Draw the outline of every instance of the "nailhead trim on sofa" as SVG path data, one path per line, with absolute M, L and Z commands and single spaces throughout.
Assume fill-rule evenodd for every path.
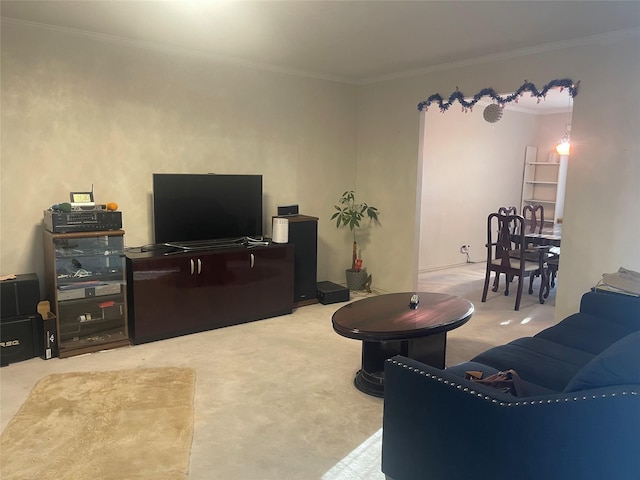
M 464 392 L 478 397 L 503 407 L 510 407 L 529 406 L 577 401 L 595 400 L 610 397 L 614 397 L 618 395 L 638 395 L 638 391 L 621 391 L 608 394 L 585 396 L 567 396 L 563 398 L 540 400 L 525 401 L 503 402 L 465 386 L 429 373 L 417 368 L 408 365 L 393 359 L 389 361 L 408 370 L 413 371 L 419 374 L 456 388 Z

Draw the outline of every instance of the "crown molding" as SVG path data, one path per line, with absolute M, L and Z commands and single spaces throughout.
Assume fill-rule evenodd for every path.
M 177 55 L 201 60 L 238 66 L 248 68 L 301 77 L 347 84 L 352 85 L 366 85 L 453 69 L 488 63 L 508 59 L 526 56 L 592 44 L 609 42 L 636 35 L 640 35 L 640 28 L 626 29 L 564 41 L 545 44 L 467 59 L 453 62 L 449 62 L 422 68 L 407 70 L 390 74 L 357 80 L 290 68 L 266 63 L 252 62 L 232 57 L 209 53 L 196 50 L 165 45 L 160 43 L 129 39 L 112 35 L 24 20 L 2 17 L 2 23 L 26 26 L 60 32 L 79 37 L 86 38 L 126 47 L 158 52 L 171 55 Z
M 156 52 L 170 55 L 174 55 L 217 63 L 225 64 L 295 76 L 348 84 L 357 85 L 357 81 L 319 73 L 294 69 L 266 63 L 252 62 L 232 57 L 209 53 L 197 50 L 171 46 L 160 43 L 129 39 L 122 37 L 79 29 L 17 19 L 2 17 L 2 23 L 25 26 L 45 30 L 63 33 L 81 38 L 95 40 L 114 45 Z
M 493 54 L 452 62 L 444 63 L 423 68 L 413 69 L 382 76 L 368 78 L 357 83 L 364 85 L 411 77 L 429 73 L 442 71 L 515 58 L 581 46 L 600 43 L 606 43 L 626 38 L 640 35 L 640 28 L 631 28 L 558 42 L 544 44 Z

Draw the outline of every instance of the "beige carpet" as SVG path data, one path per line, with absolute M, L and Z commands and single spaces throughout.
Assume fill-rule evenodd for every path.
M 52 374 L 37 382 L 22 406 L 4 430 L 1 437 L 1 464 L 0 477 L 4 480 L 81 480 L 94 479 L 107 480 L 126 479 L 183 480 L 187 478 L 193 432 L 195 372 L 192 368 L 168 368 Z
M 385 475 L 381 470 L 382 436 L 382 429 L 380 429 L 367 439 L 347 456 L 322 476 L 321 480 L 385 480 Z

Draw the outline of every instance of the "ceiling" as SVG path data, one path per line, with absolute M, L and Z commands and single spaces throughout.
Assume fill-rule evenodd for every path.
M 88 35 L 195 54 L 214 59 L 342 82 L 360 84 L 487 59 L 557 48 L 607 33 L 640 28 L 640 1 L 395 1 L 224 1 L 220 0 L 132 1 L 15 1 L 1 0 L 0 11 L 3 18 L 46 24 L 84 32 Z

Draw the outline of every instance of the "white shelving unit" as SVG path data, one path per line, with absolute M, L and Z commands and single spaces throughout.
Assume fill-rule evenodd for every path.
M 544 208 L 545 223 L 550 225 L 562 223 L 566 180 L 567 163 L 568 157 L 565 155 L 559 156 L 559 161 L 538 161 L 537 146 L 526 146 L 520 212 L 527 204 L 542 204 Z

